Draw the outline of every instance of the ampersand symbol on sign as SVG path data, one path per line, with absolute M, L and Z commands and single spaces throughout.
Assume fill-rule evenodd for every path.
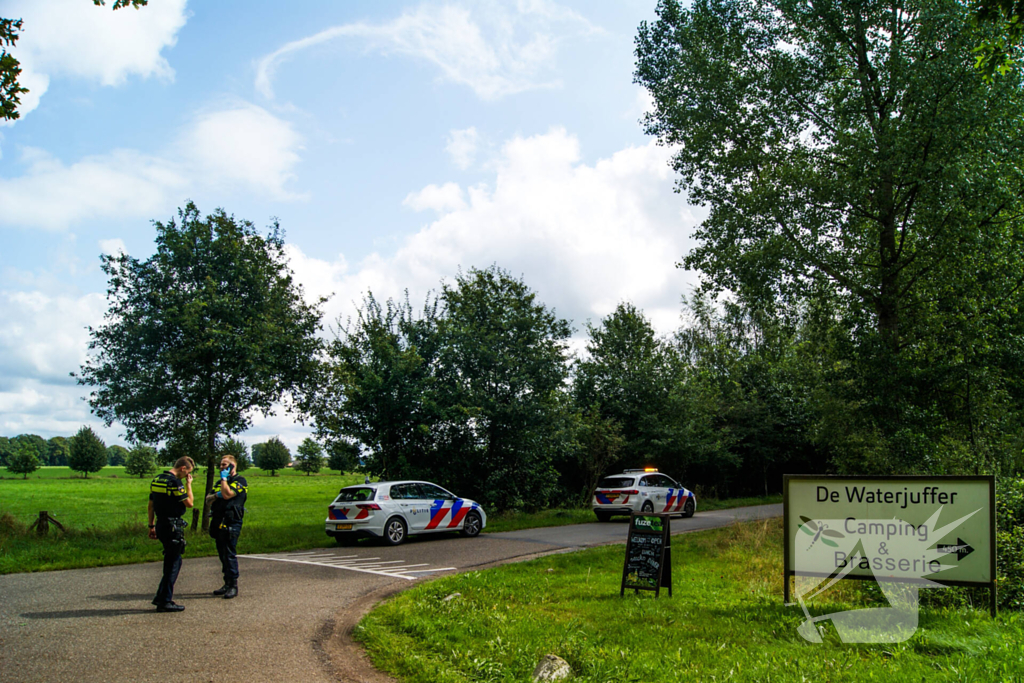
M 890 553 L 889 552 L 886 547 L 886 542 L 881 542 L 883 543 L 880 543 L 878 551 L 880 556 L 881 555 L 887 555 Z

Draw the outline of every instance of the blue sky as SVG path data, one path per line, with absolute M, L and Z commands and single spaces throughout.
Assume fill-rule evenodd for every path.
M 524 277 L 546 304 L 573 322 L 581 339 L 586 320 L 597 321 L 625 299 L 641 306 L 663 334 L 677 326 L 681 299 L 696 277 L 675 267 L 703 213 L 674 191 L 668 151 L 643 134 L 638 121 L 648 101 L 632 80 L 634 36 L 640 21 L 654 19 L 654 0 L 473 2 L 253 1 L 152 0 L 143 10 L 96 8 L 87 0 L 0 0 L 0 16 L 24 18 L 24 33 L 14 53 L 24 65 L 22 118 L 0 132 L 0 434 L 69 434 L 90 423 L 110 442 L 124 442 L 118 425 L 102 429 L 69 376 L 87 356 L 87 326 L 100 324 L 106 306 L 99 254 L 120 249 L 143 258 L 153 251 L 152 220 L 167 220 L 190 198 L 206 213 L 218 207 L 262 226 L 277 216 L 285 230 L 292 267 L 309 296 L 330 295 L 326 322 L 351 315 L 368 288 L 381 299 L 409 290 L 414 302 L 462 269 L 494 263 Z M 308 431 L 285 414 L 258 419 L 244 438 L 251 443 L 278 434 L 293 448 Z

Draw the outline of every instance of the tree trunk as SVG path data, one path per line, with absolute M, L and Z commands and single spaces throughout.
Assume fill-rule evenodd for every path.
M 206 478 L 205 488 L 202 495 L 204 501 L 202 513 L 202 529 L 208 532 L 211 514 L 211 504 L 207 499 L 207 493 L 212 491 L 213 487 L 214 473 L 213 474 L 216 443 L 216 430 L 208 426 L 207 433 Z

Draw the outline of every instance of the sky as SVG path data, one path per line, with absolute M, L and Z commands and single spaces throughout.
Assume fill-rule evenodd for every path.
M 153 0 L 141 10 L 97 8 L 88 0 L 0 0 L 0 17 L 24 19 L 23 33 L 13 53 L 23 64 L 21 118 L 0 129 L 0 434 L 70 435 L 89 424 L 109 443 L 125 443 L 123 426 L 106 426 L 88 411 L 87 391 L 71 378 L 88 356 L 89 326 L 100 326 L 107 306 L 100 254 L 123 251 L 142 260 L 154 252 L 154 221 L 168 221 L 190 199 L 206 214 L 219 207 L 262 228 L 277 218 L 284 227 L 290 266 L 309 299 L 326 296 L 325 329 L 354 315 L 367 290 L 381 300 L 408 292 L 414 304 L 462 271 L 496 265 L 525 280 L 539 299 L 576 328 L 574 348 L 582 348 L 588 321 L 596 324 L 624 300 L 639 306 L 663 335 L 679 327 L 682 297 L 697 283 L 697 276 L 676 266 L 691 246 L 690 234 L 706 213 L 676 192 L 669 150 L 644 134 L 639 121 L 650 100 L 633 81 L 634 39 L 640 22 L 654 20 L 654 0 L 380 2 L 321 0 L 286 3 L 276 0 Z M 242 438 L 250 444 L 278 435 L 293 450 L 311 430 L 280 410 L 269 418 L 258 415 Z

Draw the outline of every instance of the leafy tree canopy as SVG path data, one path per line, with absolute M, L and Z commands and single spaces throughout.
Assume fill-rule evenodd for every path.
M 37 470 L 40 466 L 39 452 L 34 445 L 28 443 L 16 444 L 13 451 L 7 456 L 7 468 L 11 473 L 18 474 L 22 474 L 27 480 L 27 475 Z
M 144 261 L 125 254 L 103 256 L 102 268 L 108 277 L 108 309 L 103 326 L 90 330 L 92 355 L 80 371 L 79 382 L 92 388 L 89 399 L 92 410 L 107 423 L 120 422 L 133 440 L 152 442 L 191 435 L 201 437 L 204 448 L 187 454 L 208 467 L 206 486 L 212 487 L 218 435 L 238 433 L 250 425 L 253 412 L 268 414 L 282 396 L 300 386 L 312 370 L 319 347 L 320 301 L 307 305 L 288 268 L 282 232 L 275 222 L 267 236 L 260 235 L 249 221 L 239 221 L 219 209 L 205 218 L 191 201 L 169 223 L 156 222 L 156 253 Z
M 220 445 L 218 450 L 222 454 L 232 455 L 236 460 L 237 466 L 236 468 L 237 472 L 241 472 L 252 466 L 252 462 L 249 456 L 247 445 L 242 441 L 233 437 L 227 437 Z
M 711 212 L 696 232 L 697 245 L 683 263 L 704 273 L 706 290 L 733 292 L 760 307 L 827 308 L 837 330 L 831 348 L 844 375 L 833 378 L 852 414 L 881 436 L 884 466 L 904 470 L 933 468 L 926 454 L 950 435 L 944 431 L 949 416 L 972 448 L 985 449 L 983 438 L 997 438 L 1001 428 L 978 433 L 980 401 L 1006 395 L 1018 374 L 1012 347 L 1021 330 L 1017 315 L 1024 281 L 1024 92 L 1016 72 L 989 84 L 973 66 L 972 50 L 982 36 L 964 6 L 952 0 L 865 4 L 852 0 L 810 5 L 791 1 L 697 0 L 685 10 L 677 0 L 662 0 L 656 22 L 639 27 L 636 79 L 652 93 L 655 108 L 645 117 L 646 130 L 674 148 L 681 189 Z M 966 377 L 981 390 L 967 396 L 962 389 Z
M 305 472 L 308 476 L 313 473 L 318 473 L 324 464 L 323 447 L 313 439 L 306 437 L 297 449 L 297 454 L 295 468 L 300 471 Z
M 50 439 L 47 443 L 47 461 L 50 466 L 67 466 L 68 462 L 69 449 L 68 440 L 62 436 L 57 436 Z
M 110 445 L 107 449 L 108 464 L 112 466 L 121 466 L 125 464 L 129 452 L 127 448 L 119 445 Z
M 359 463 L 360 449 L 358 445 L 349 441 L 337 440 L 330 443 L 326 450 L 327 454 L 327 468 L 341 473 L 348 472 L 355 470 Z
M 289 450 L 278 437 L 273 437 L 261 446 L 263 446 L 259 451 L 259 458 L 255 464 L 260 468 L 271 472 L 271 476 L 276 476 L 276 471 L 285 468 L 288 463 L 291 462 L 291 454 Z
M 330 348 L 330 362 L 323 368 L 318 389 L 307 398 L 307 410 L 315 417 L 318 433 L 328 444 L 352 439 L 363 445 L 367 470 L 375 476 L 427 478 L 499 508 L 542 505 L 549 499 L 555 482 L 552 460 L 571 441 L 564 424 L 567 414 L 563 388 L 567 373 L 566 341 L 571 326 L 545 307 L 525 283 L 496 267 L 460 274 L 453 285 L 445 285 L 439 298 L 429 298 L 420 315 L 406 302 L 380 304 L 369 294 L 356 322 L 345 327 Z
M 132 476 L 137 475 L 141 478 L 153 473 L 156 468 L 157 451 L 154 447 L 141 444 L 137 444 L 128 453 L 125 463 L 125 473 Z

